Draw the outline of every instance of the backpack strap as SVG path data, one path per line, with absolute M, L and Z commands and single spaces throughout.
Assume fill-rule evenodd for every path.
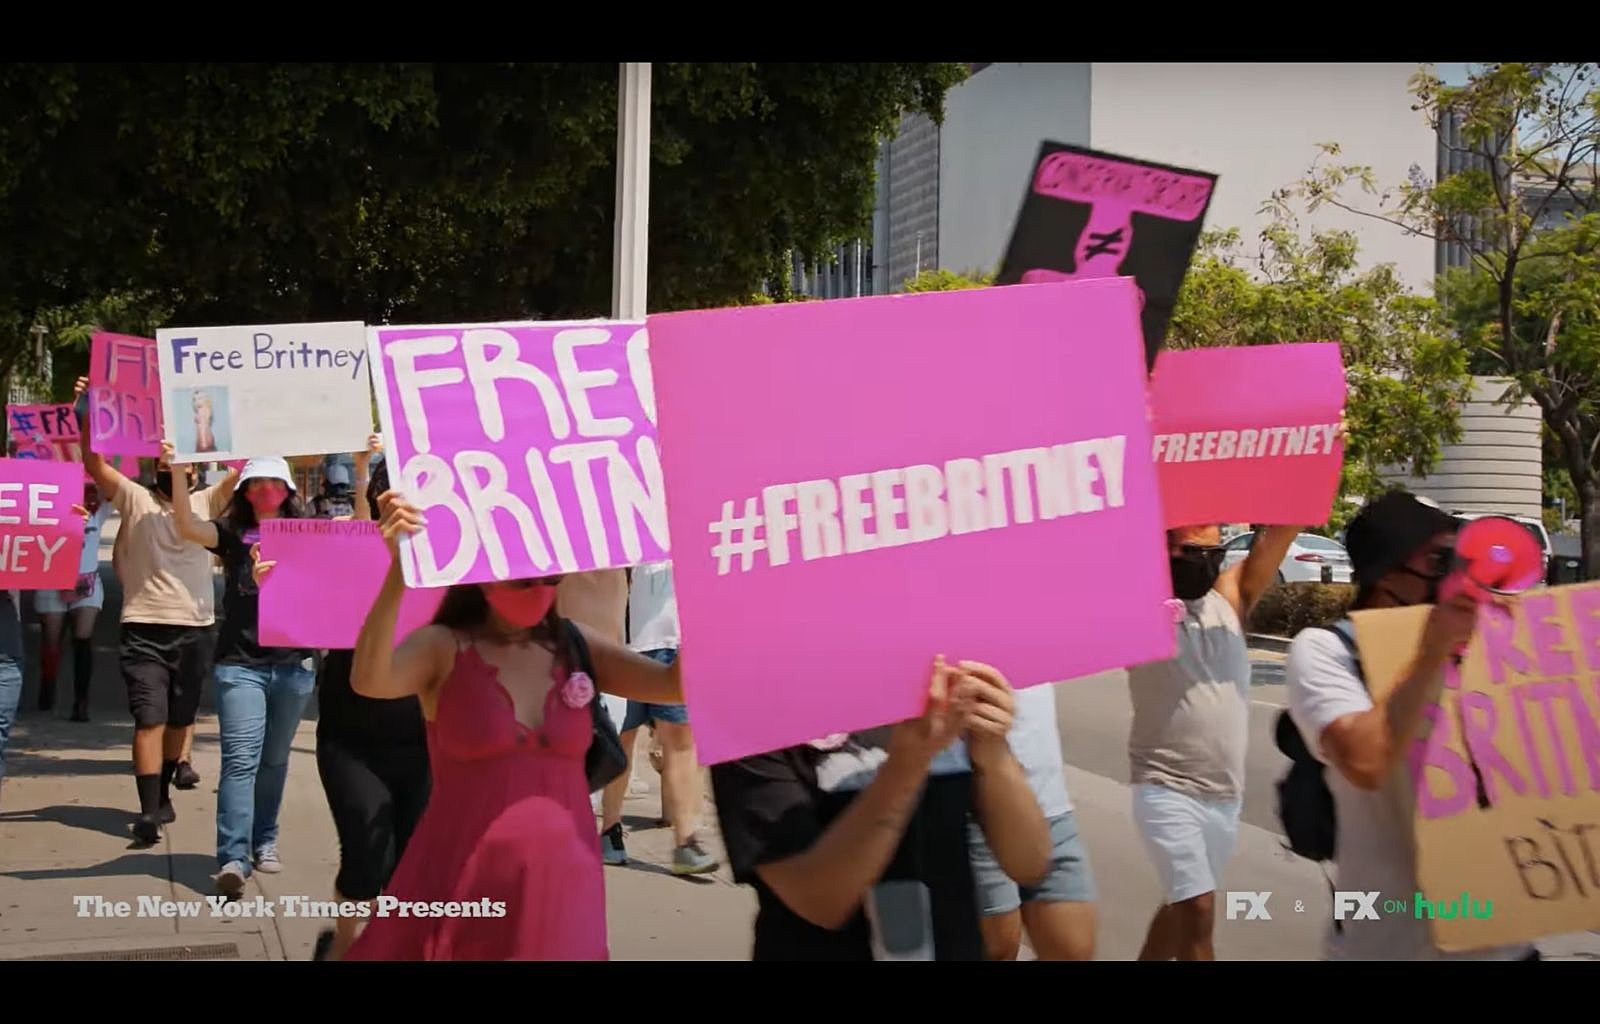
M 1365 689 L 1367 685 L 1358 647 L 1353 636 L 1337 625 L 1318 627 L 1317 628 L 1332 634 L 1338 638 L 1348 651 L 1353 661 L 1357 677 Z

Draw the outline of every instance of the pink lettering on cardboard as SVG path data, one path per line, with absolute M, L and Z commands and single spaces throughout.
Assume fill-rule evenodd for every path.
M 102 455 L 158 457 L 164 432 L 156 340 L 98 331 L 92 336 L 89 381 L 89 449 Z

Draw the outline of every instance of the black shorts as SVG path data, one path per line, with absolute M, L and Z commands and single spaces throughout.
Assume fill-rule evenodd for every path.
M 368 900 L 376 898 L 388 882 L 427 803 L 432 782 L 427 751 L 423 745 L 375 743 L 336 738 L 334 730 L 318 728 L 316 751 L 318 769 L 340 842 L 340 864 L 335 888 L 343 899 Z
M 214 650 L 214 634 L 211 627 L 183 626 L 141 623 L 122 623 L 119 653 L 121 669 L 128 691 L 129 707 L 136 726 L 142 728 L 156 726 L 185 727 L 193 724 L 198 710 L 204 678 L 211 668 Z

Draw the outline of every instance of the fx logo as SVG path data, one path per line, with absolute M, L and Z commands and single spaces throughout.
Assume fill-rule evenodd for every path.
M 1333 907 L 1335 920 L 1378 920 L 1380 916 L 1376 908 L 1380 892 L 1336 891 L 1334 895 L 1334 903 Z
M 1273 919 L 1265 906 L 1272 892 L 1228 891 L 1227 896 L 1226 916 L 1230 921 L 1239 918 L 1242 912 L 1244 920 L 1258 920 L 1269 921 Z

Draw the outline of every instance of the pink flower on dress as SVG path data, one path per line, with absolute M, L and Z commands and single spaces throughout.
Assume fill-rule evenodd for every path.
M 1171 613 L 1175 624 L 1182 623 L 1186 617 L 1187 613 L 1187 607 L 1184 601 L 1176 598 L 1168 599 L 1164 602 Z
M 564 703 L 571 708 L 578 709 L 586 707 L 594 700 L 595 688 L 590 676 L 580 670 L 571 673 L 562 687 L 561 696 Z

